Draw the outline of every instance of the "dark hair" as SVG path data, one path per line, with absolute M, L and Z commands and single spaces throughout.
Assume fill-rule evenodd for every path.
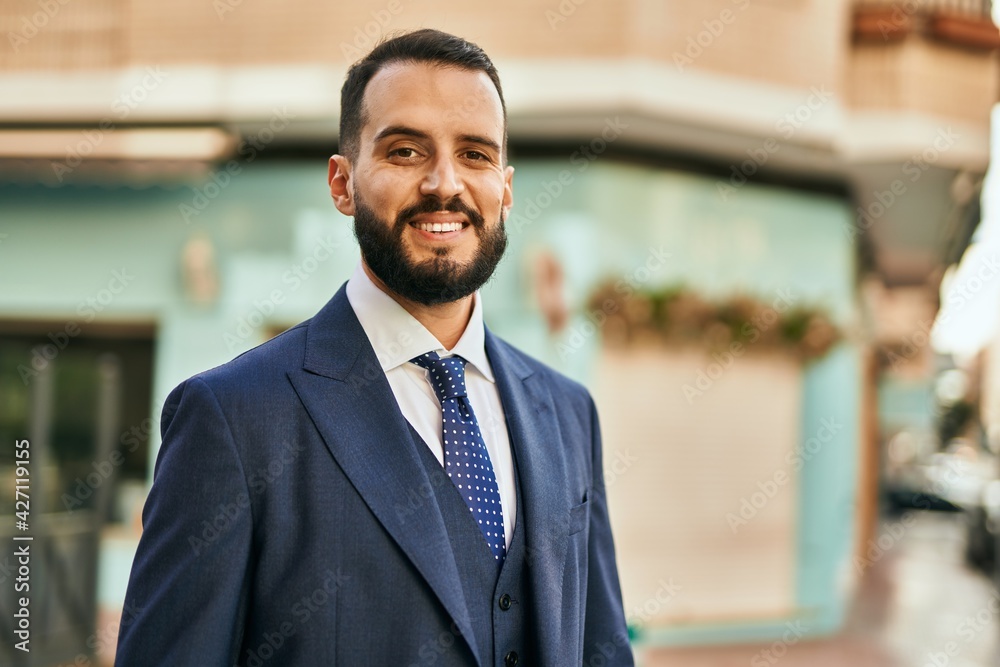
M 341 91 L 340 152 L 353 160 L 357 157 L 360 131 L 365 122 L 364 95 L 366 87 L 375 74 L 388 64 L 399 62 L 426 62 L 484 72 L 489 76 L 499 95 L 503 112 L 504 126 L 503 148 L 506 153 L 506 108 L 498 72 L 487 54 L 477 45 L 459 37 L 433 29 L 420 29 L 381 42 L 363 58 L 351 66 Z

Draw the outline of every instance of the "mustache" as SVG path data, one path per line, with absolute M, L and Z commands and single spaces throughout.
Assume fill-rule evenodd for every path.
M 422 198 L 417 204 L 403 210 L 397 215 L 396 226 L 399 232 L 418 215 L 423 214 L 441 212 L 451 212 L 464 214 L 475 229 L 482 229 L 484 225 L 484 218 L 476 211 L 470 207 L 457 196 L 453 197 L 446 202 L 442 202 L 440 198 L 433 195 Z

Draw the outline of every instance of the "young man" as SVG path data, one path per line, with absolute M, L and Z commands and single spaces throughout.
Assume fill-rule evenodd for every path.
M 480 47 L 440 31 L 419 30 L 383 43 L 351 68 L 342 91 L 341 152 L 330 160 L 329 185 L 336 208 L 353 219 L 363 258 L 352 277 L 315 317 L 227 364 L 197 376 L 175 389 L 164 406 L 162 443 L 126 602 L 135 613 L 122 621 L 118 665 L 632 665 L 603 486 L 600 433 L 589 392 L 495 337 L 484 326 L 478 288 L 491 276 L 507 245 L 504 221 L 512 204 L 512 168 L 506 164 L 506 113 L 497 71 Z

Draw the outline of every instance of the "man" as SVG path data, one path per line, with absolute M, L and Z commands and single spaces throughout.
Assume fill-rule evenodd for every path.
M 352 277 L 316 316 L 227 364 L 194 377 L 173 390 L 163 409 L 162 443 L 129 587 L 118 649 L 118 665 L 632 665 L 602 479 L 600 436 L 595 408 L 587 390 L 500 341 L 484 327 L 478 288 L 489 278 L 507 246 L 504 222 L 512 204 L 512 167 L 506 165 L 506 113 L 497 71 L 481 48 L 434 30 L 420 30 L 383 43 L 350 70 L 342 91 L 341 152 L 330 160 L 329 186 L 337 210 L 353 217 L 363 259 Z

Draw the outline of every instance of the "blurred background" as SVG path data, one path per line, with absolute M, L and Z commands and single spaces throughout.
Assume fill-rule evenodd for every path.
M 510 159 L 516 168 L 509 255 L 483 294 L 488 327 L 586 385 L 596 396 L 604 429 L 606 477 L 628 618 L 637 655 L 645 666 L 809 665 L 986 666 L 1000 663 L 1000 327 L 1000 181 L 989 169 L 1000 41 L 990 0 L 537 0 L 490 7 L 436 0 L 211 0 L 0 0 L 0 334 L 0 541 L 14 544 L 15 440 L 30 439 L 32 455 L 32 653 L 13 651 L 14 549 L 0 554 L 0 665 L 110 665 L 159 438 L 159 411 L 169 390 L 188 376 L 224 362 L 316 312 L 349 276 L 359 256 L 348 219 L 335 212 L 326 189 L 326 160 L 336 151 L 340 86 L 347 68 L 386 34 L 419 27 L 436 27 L 480 43 L 499 66 L 509 109 Z

